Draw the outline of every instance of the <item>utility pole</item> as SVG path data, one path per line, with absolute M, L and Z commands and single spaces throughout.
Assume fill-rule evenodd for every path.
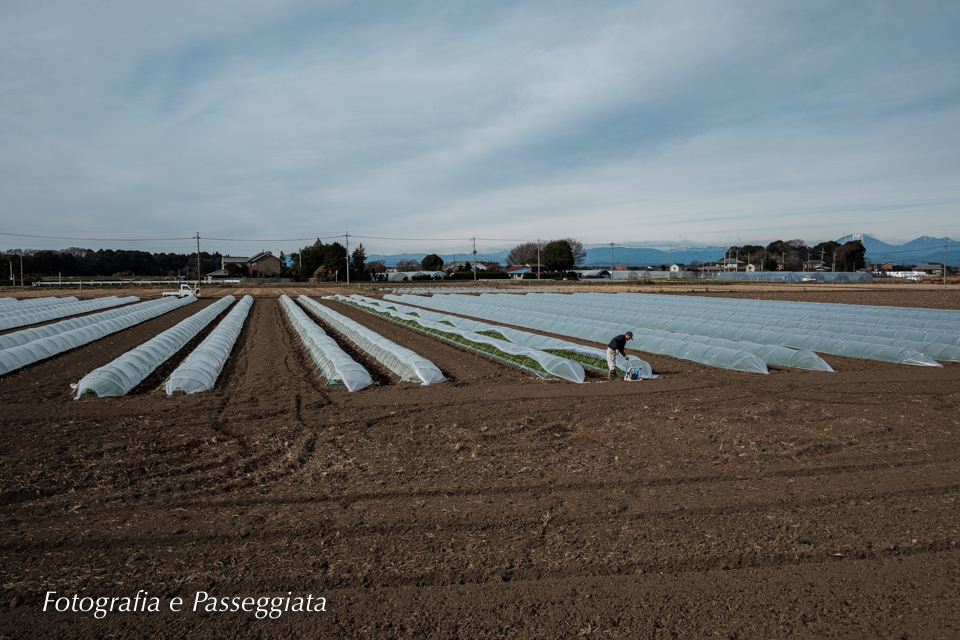
M 23 255 L 21 251 L 20 256 L 20 273 L 21 277 L 20 286 L 23 287 L 24 285 L 23 262 Z
M 345 231 L 346 256 L 346 282 L 349 286 L 350 257 L 349 250 L 349 233 Z
M 672 266 L 672 242 L 669 246 L 669 259 L 670 265 L 668 266 Z
M 196 233 L 197 245 L 197 260 L 198 266 L 197 283 L 199 287 L 201 277 L 201 273 L 200 250 L 200 239 L 199 232 Z
M 473 270 L 474 280 L 477 281 L 477 259 L 476 242 L 476 238 L 474 237 L 472 238 L 473 246 Z
M 609 242 L 611 249 L 611 267 L 610 269 L 611 273 L 611 277 L 612 279 L 612 274 L 614 270 L 614 244 L 616 243 L 611 242 L 610 244 Z
M 537 279 L 540 280 L 541 265 L 540 252 L 540 240 L 538 236 L 537 243 L 537 266 L 536 264 L 537 272 Z
M 946 285 L 947 261 L 947 244 L 945 241 L 944 245 L 943 264 L 942 268 L 943 278 L 943 284 Z

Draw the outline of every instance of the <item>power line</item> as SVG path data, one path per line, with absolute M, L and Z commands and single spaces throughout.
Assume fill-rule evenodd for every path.
M 351 234 L 354 238 L 381 240 L 404 241 L 459 241 L 470 242 L 473 238 L 409 238 L 387 237 L 367 236 Z M 335 237 L 344 237 L 342 235 Z
M 148 242 L 171 241 L 193 240 L 194 236 L 189 237 L 167 238 L 90 238 L 51 236 L 43 235 L 21 234 L 0 232 L 0 235 L 31 238 L 79 241 L 121 242 Z
M 931 251 L 935 249 L 939 251 L 942 247 L 960 247 L 960 243 L 945 243 L 923 248 L 912 249 L 897 251 L 883 251 L 883 255 L 890 255 L 905 254 Z
M 304 241 L 308 242 L 312 240 L 321 239 L 331 239 L 344 237 L 342 233 L 341 235 L 327 236 L 313 236 L 305 238 L 268 239 L 242 239 L 220 238 L 204 236 L 204 239 L 211 240 L 231 242 L 258 242 L 262 243 L 271 242 L 297 242 Z

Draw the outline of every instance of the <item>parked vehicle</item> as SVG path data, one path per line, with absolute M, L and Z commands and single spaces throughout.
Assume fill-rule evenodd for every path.
M 200 298 L 201 294 L 199 286 L 195 284 L 192 288 L 190 284 L 181 284 L 178 291 L 169 291 L 161 293 L 163 297 L 171 297 L 184 298 L 190 296 Z

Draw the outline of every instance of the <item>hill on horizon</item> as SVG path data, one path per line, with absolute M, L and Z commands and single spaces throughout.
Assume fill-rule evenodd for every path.
M 644 267 L 699 262 L 703 263 L 721 260 L 728 247 L 714 246 L 679 247 L 664 249 L 656 247 L 631 247 L 630 244 L 643 244 L 627 242 L 613 246 L 612 252 L 609 244 L 597 244 L 585 245 L 586 255 L 584 266 L 602 268 L 620 265 Z M 960 264 L 960 244 L 948 237 L 921 236 L 902 245 L 895 245 L 883 242 L 867 234 L 855 233 L 836 239 L 841 245 L 852 240 L 861 240 L 865 246 L 867 259 L 875 264 L 889 261 L 905 265 L 913 265 L 925 262 L 940 263 L 943 259 L 945 243 L 947 247 L 947 264 Z M 392 267 L 402 260 L 421 260 L 432 251 L 419 253 L 407 252 L 396 254 L 371 254 L 366 260 L 371 261 L 379 260 Z M 505 266 L 510 249 L 503 249 L 498 251 L 477 253 L 477 260 L 481 262 L 495 261 Z M 472 260 L 472 253 L 454 254 L 438 254 L 447 263 L 457 260 Z

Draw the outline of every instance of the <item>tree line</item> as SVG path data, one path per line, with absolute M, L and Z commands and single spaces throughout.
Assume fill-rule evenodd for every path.
M 7 279 L 11 271 L 11 265 L 16 276 L 19 280 L 21 264 L 25 278 L 52 277 L 86 277 L 109 276 L 149 278 L 179 276 L 189 279 L 197 279 L 197 254 L 167 253 L 152 253 L 147 251 L 102 249 L 97 251 L 74 247 L 61 250 L 10 250 L 0 255 L 0 278 Z M 200 252 L 200 271 L 205 274 L 221 268 L 221 253 Z
M 778 240 L 766 245 L 752 245 L 732 246 L 727 249 L 726 256 L 761 268 L 766 271 L 802 271 L 807 261 L 821 261 L 823 266 L 840 271 L 855 271 L 866 267 L 866 249 L 860 240 L 854 240 L 841 244 L 835 241 L 825 241 L 810 247 L 801 238 L 786 241 Z
M 12 250 L 0 255 L 0 278 L 7 278 L 12 264 L 15 275 L 19 276 L 21 261 L 24 275 L 29 278 L 62 276 L 69 277 L 119 276 L 147 278 L 179 276 L 190 279 L 197 279 L 197 254 L 160 253 L 132 250 L 94 250 L 73 247 L 62 250 Z M 865 266 L 865 248 L 859 239 L 842 244 L 830 240 L 810 247 L 800 238 L 786 241 L 778 240 L 766 245 L 730 246 L 725 253 L 727 257 L 749 263 L 765 270 L 801 271 L 807 260 L 822 260 L 825 266 L 843 271 L 853 271 Z M 318 238 L 316 242 L 286 256 L 280 252 L 281 276 L 303 281 L 313 277 L 319 281 L 346 280 L 348 268 L 351 281 L 368 280 L 386 272 L 387 266 L 381 261 L 367 262 L 366 252 L 362 244 L 354 248 L 347 261 L 347 248 L 339 242 L 324 244 Z M 584 264 L 586 252 L 582 243 L 571 237 L 541 243 L 525 242 L 514 246 L 507 255 L 507 265 L 539 265 L 546 272 L 564 272 Z M 420 260 L 404 260 L 395 265 L 399 271 L 439 271 L 445 266 L 441 257 L 433 252 Z M 205 275 L 222 267 L 221 253 L 200 252 L 200 272 Z M 502 274 L 503 268 L 496 263 L 484 262 L 488 274 Z M 459 271 L 472 274 L 472 267 L 464 263 Z M 240 265 L 227 265 L 232 271 L 243 270 Z
M 349 263 L 347 259 L 347 248 L 339 242 L 324 244 L 318 238 L 315 243 L 290 254 L 289 260 L 281 253 L 282 274 L 300 281 L 305 281 L 311 277 L 319 281 L 341 281 L 347 279 L 348 269 L 350 281 L 369 279 L 369 272 L 375 272 L 381 268 L 384 272 L 387 268 L 380 262 L 366 263 L 366 250 L 361 243 L 351 252 Z

